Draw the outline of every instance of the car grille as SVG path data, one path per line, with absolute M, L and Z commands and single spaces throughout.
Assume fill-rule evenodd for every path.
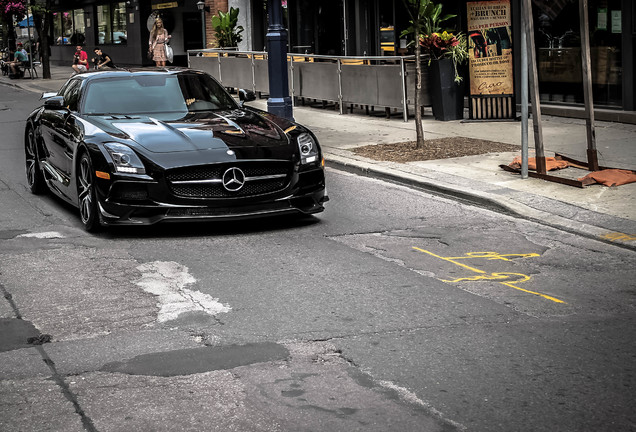
M 288 162 L 236 162 L 238 163 L 199 166 L 167 170 L 166 179 L 173 194 L 180 197 L 193 198 L 217 198 L 246 197 L 267 194 L 283 190 L 288 184 L 292 170 L 292 165 Z M 244 173 L 245 179 L 244 186 L 237 191 L 227 191 L 222 182 L 224 174 L 229 168 L 237 167 Z

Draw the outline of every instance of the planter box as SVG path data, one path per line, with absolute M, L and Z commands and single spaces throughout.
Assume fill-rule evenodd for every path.
M 432 101 L 433 116 L 438 120 L 445 121 L 463 119 L 464 103 L 464 81 L 458 84 L 454 82 L 454 71 L 453 64 L 451 59 L 443 59 L 439 60 L 432 60 L 429 67 L 429 89 Z

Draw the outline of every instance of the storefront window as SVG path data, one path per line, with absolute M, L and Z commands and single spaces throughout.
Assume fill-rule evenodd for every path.
M 83 45 L 85 41 L 85 30 L 84 9 L 78 9 L 73 11 L 73 15 L 74 31 L 71 37 L 71 45 Z
M 114 44 L 126 43 L 127 39 L 126 18 L 126 6 L 124 2 L 120 2 L 113 5 L 113 22 L 112 26 L 113 32 L 113 37 L 112 39 Z
M 112 42 L 112 29 L 111 24 L 110 5 L 97 5 L 97 19 L 98 41 L 98 45 L 111 44 Z
M 71 44 L 71 38 L 73 34 L 73 11 L 66 11 L 62 13 L 62 32 L 63 40 L 64 44 Z
M 583 103 L 582 65 L 580 31 L 579 4 L 578 0 L 569 0 L 556 2 L 551 0 L 533 0 L 535 21 L 535 37 L 537 49 L 540 96 L 542 101 L 564 103 Z M 621 0 L 589 0 L 589 19 L 593 94 L 594 102 L 599 105 L 622 106 L 622 67 L 621 52 L 622 48 L 621 27 Z
M 394 5 L 392 1 L 379 2 L 379 17 L 380 27 L 379 31 L 380 37 L 380 55 L 389 55 L 391 56 L 396 55 L 396 35 L 393 10 Z
M 62 17 L 62 12 L 53 12 L 53 31 L 55 43 L 58 45 L 64 44 L 62 26 L 61 15 Z
M 117 44 L 126 43 L 127 39 L 126 16 L 126 11 L 125 2 L 113 3 L 115 4 L 97 5 L 97 12 L 98 44 Z
M 81 9 L 57 12 L 53 12 L 53 30 L 55 43 L 58 45 L 83 44 L 85 40 L 85 30 L 84 11 Z

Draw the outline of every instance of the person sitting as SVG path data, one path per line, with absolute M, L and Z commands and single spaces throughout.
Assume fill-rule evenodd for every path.
M 96 56 L 92 59 L 95 69 L 99 70 L 100 69 L 113 68 L 117 68 L 116 67 L 110 56 L 102 51 L 100 47 L 97 47 L 93 50 Z
M 23 55 L 28 57 L 28 53 L 24 48 L 22 43 L 20 42 L 18 42 L 17 45 L 17 50 L 20 50 L 23 54 Z
M 75 72 L 73 73 L 75 74 L 87 72 L 89 68 L 89 64 L 87 54 L 86 52 L 82 50 L 82 46 L 77 44 L 76 48 L 76 52 L 74 54 L 74 59 L 72 67 Z
M 24 66 L 28 61 L 28 57 L 24 55 L 20 49 L 15 51 L 14 57 L 14 61 L 8 63 L 9 68 L 10 72 L 9 78 L 19 78 L 23 77 L 24 73 L 23 69 L 20 69 L 20 66 Z

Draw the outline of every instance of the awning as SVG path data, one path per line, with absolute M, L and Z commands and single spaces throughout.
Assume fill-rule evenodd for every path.
M 28 26 L 27 23 L 27 19 L 25 19 L 19 22 L 18 25 L 19 27 L 24 28 L 28 27 L 32 27 L 34 26 L 33 22 L 33 18 L 34 17 L 30 16 L 28 18 Z

